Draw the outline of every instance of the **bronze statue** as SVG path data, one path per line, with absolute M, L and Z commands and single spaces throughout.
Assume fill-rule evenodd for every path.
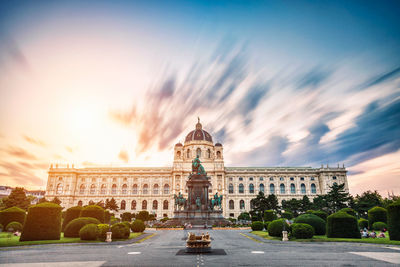
M 199 155 L 198 154 L 194 160 L 192 160 L 192 172 L 193 174 L 202 175 L 206 175 L 205 169 L 204 168 L 201 164 L 199 157 Z

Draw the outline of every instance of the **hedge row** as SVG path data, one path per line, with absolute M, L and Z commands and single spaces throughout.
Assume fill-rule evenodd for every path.
M 327 217 L 327 237 L 330 238 L 361 238 L 357 220 L 355 217 L 350 215 L 345 212 L 338 212 L 331 215 Z
M 26 213 L 25 210 L 22 209 L 17 207 L 13 207 L 0 211 L 0 225 L 1 223 L 4 227 L 6 226 L 11 222 L 18 222 L 22 224 L 23 226 L 26 217 Z
M 390 204 L 388 207 L 388 228 L 389 232 L 390 240 L 399 240 L 400 242 L 400 200 L 399 200 L 394 203 Z
M 80 206 L 75 206 L 66 210 L 65 218 L 64 218 L 62 226 L 62 231 L 66 230 L 65 229 L 65 228 L 69 222 L 79 217 L 82 209 L 84 208 Z
M 303 214 L 299 216 L 293 221 L 296 223 L 303 223 L 311 225 L 314 229 L 316 235 L 325 235 L 326 231 L 326 223 L 324 220 L 317 216 L 313 214 Z

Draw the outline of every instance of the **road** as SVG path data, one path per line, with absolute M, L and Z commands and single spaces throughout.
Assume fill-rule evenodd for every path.
M 0 265 L 17 267 L 22 266 L 34 267 L 39 266 L 82 266 L 86 267 L 99 266 L 228 266 L 400 266 L 400 247 L 365 244 L 345 243 L 313 243 L 285 242 L 265 240 L 251 234 L 246 230 L 211 230 L 212 244 L 212 249 L 222 249 L 227 255 L 176 255 L 178 251 L 185 248 L 184 231 L 166 231 L 148 231 L 156 235 L 140 243 L 108 244 L 103 243 L 27 246 L 0 249 Z

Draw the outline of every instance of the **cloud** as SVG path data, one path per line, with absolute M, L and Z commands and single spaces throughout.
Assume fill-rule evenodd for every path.
M 23 135 L 23 138 L 28 142 L 32 144 L 37 145 L 43 147 L 47 146 L 46 145 L 44 142 L 38 139 L 36 139 L 26 135 Z
M 392 70 L 379 76 L 380 77 L 375 78 L 371 81 L 367 82 L 365 85 L 366 88 L 384 83 L 385 82 L 387 82 L 399 77 L 400 75 L 400 67 L 397 67 Z
M 25 54 L 20 47 L 13 37 L 3 31 L 0 31 L 1 35 L 2 45 L 2 49 L 0 49 L 0 52 L 3 52 L 3 55 L 0 54 L 0 59 L 2 58 L 6 60 L 9 59 L 14 63 L 20 67 L 25 71 L 27 71 L 30 69 L 30 65 Z
M 9 146 L 9 147 L 6 151 L 8 154 L 16 157 L 25 159 L 29 160 L 33 160 L 38 159 L 35 156 L 23 149 L 18 147 Z
M 126 163 L 128 163 L 129 159 L 129 156 L 127 151 L 125 150 L 121 150 L 118 156 L 118 158 L 122 161 Z
M 35 175 L 31 170 L 30 164 L 19 164 L 3 161 L 0 162 L 0 167 L 6 170 L 0 173 L 0 179 L 3 180 L 2 183 L 21 185 L 43 185 L 43 180 Z

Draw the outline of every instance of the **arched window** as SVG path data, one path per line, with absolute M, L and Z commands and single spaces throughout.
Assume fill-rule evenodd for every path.
M 142 202 L 142 210 L 146 210 L 147 208 L 147 202 L 148 201 L 144 200 Z
M 190 158 L 191 157 L 190 153 L 190 149 L 188 149 L 187 152 L 187 158 Z
M 131 210 L 136 210 L 136 201 L 134 200 L 132 200 L 131 205 Z
M 291 193 L 294 194 L 296 193 L 295 183 L 294 185 L 293 182 L 290 186 L 291 190 Z
M 315 194 L 316 192 L 316 186 L 313 182 L 311 185 L 311 193 Z
M 259 189 L 260 187 L 260 192 L 264 192 L 263 193 L 265 192 L 264 185 L 265 184 L 260 184 Z
M 153 207 L 152 205 L 153 210 L 157 210 L 158 208 L 158 201 L 156 200 L 153 201 Z
M 137 184 L 134 184 L 132 187 L 132 194 L 134 195 L 138 194 L 138 188 Z
M 245 204 L 244 200 L 240 200 L 240 209 L 245 209 Z
M 232 194 L 234 193 L 234 189 L 233 184 L 229 184 L 229 193 Z
M 104 194 L 102 195 L 106 194 L 106 185 L 104 184 L 102 184 L 100 192 L 100 194 Z
M 90 194 L 93 194 L 91 195 L 95 194 L 96 188 L 96 187 L 93 183 L 90 188 Z
M 65 190 L 66 194 L 67 193 L 69 189 L 69 185 L 66 185 Z
M 122 187 L 122 194 L 127 194 L 127 184 L 124 184 Z
M 239 184 L 239 193 L 244 193 L 244 188 L 243 184 Z
M 126 208 L 126 204 L 125 200 L 122 200 L 121 203 L 120 208 L 121 210 L 125 210 Z
M 79 192 L 80 194 L 84 194 L 85 192 L 85 186 L 83 183 L 80 187 L 80 191 Z
M 155 184 L 153 187 L 153 194 L 159 194 L 159 188 L 158 184 Z
M 207 157 L 210 158 L 211 158 L 211 152 L 209 148 L 207 151 Z
M 274 184 L 270 184 L 270 194 L 275 194 L 275 188 Z
M 179 192 L 180 188 L 180 184 L 178 182 L 176 185 L 176 188 Z
M 219 151 L 217 151 L 217 158 L 220 159 L 221 157 L 221 152 Z
M 280 192 L 281 194 L 285 194 L 286 193 L 285 190 L 285 186 L 282 182 L 282 184 L 280 184 Z
M 196 153 L 196 157 L 197 155 L 200 159 L 201 155 L 201 149 L 199 148 L 197 148 Z
M 177 158 L 180 158 L 181 156 L 181 152 L 179 151 L 177 151 Z
M 168 210 L 168 201 L 166 200 L 164 200 L 163 204 L 163 208 L 164 210 Z
M 117 188 L 116 184 L 113 184 L 112 187 L 111 194 L 116 194 L 117 192 Z
M 251 183 L 249 186 L 249 193 L 254 193 L 254 185 Z
M 170 188 L 168 184 L 165 184 L 164 187 L 164 194 L 169 194 Z
M 81 200 L 78 202 L 78 206 L 83 206 L 83 202 Z
M 306 187 L 304 183 L 302 183 L 301 186 L 301 192 L 302 194 L 306 194 Z
M 229 209 L 234 209 L 234 202 L 235 201 L 231 200 L 229 202 Z
M 149 185 L 145 184 L 144 183 L 142 193 L 144 194 L 148 194 L 148 186 Z
M 59 195 L 63 193 L 63 184 L 61 183 L 59 183 L 56 188 L 56 194 Z

